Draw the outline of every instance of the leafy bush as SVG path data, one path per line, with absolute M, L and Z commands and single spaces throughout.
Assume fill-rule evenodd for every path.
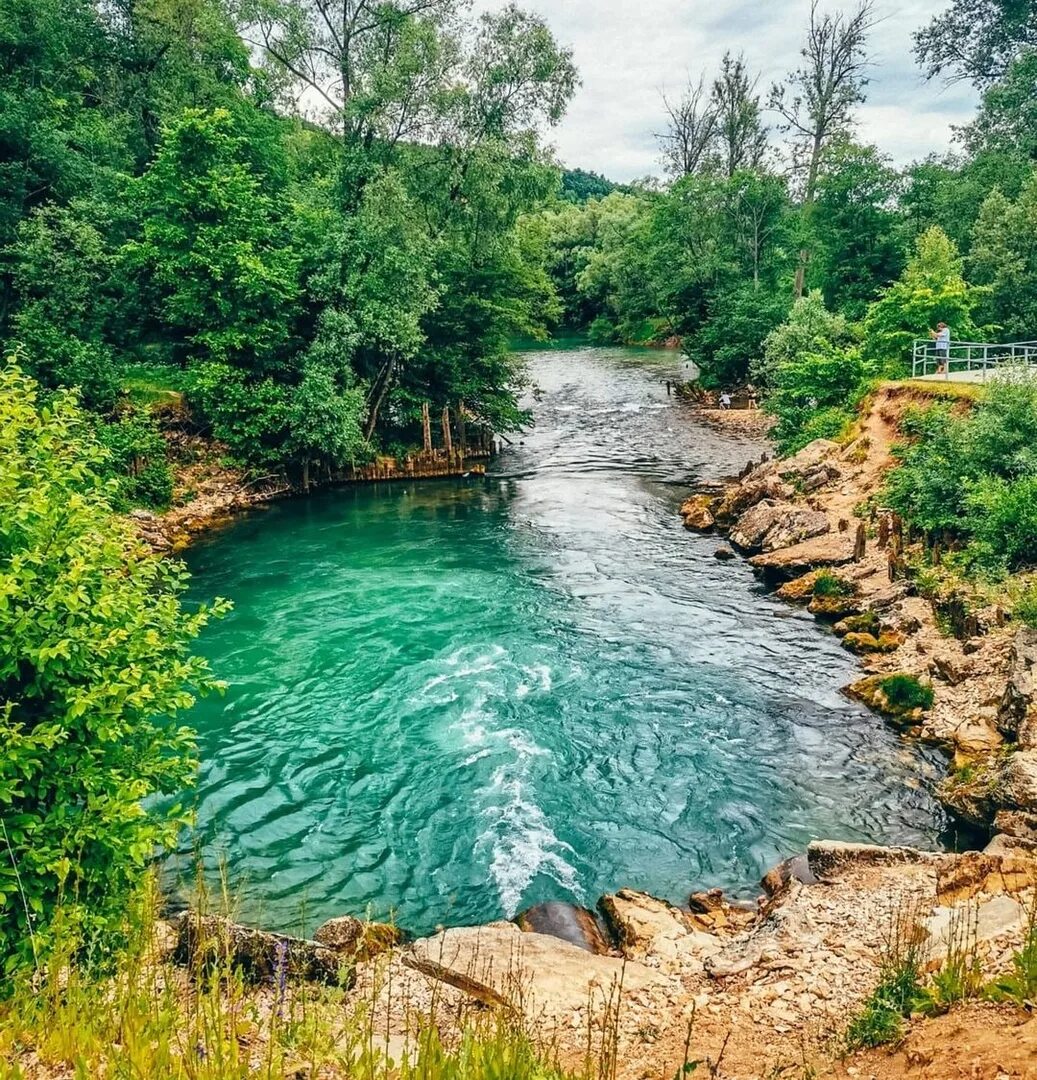
M 853 343 L 853 336 L 847 321 L 842 315 L 830 312 L 825 306 L 822 294 L 819 290 L 813 290 L 795 302 L 785 321 L 769 333 L 765 339 L 762 359 L 752 367 L 752 376 L 765 385 L 771 384 L 775 372 L 783 366 L 795 362 L 802 354 L 845 347 Z
M 881 1046 L 897 1041 L 903 1032 L 905 1018 L 918 1008 L 925 1008 L 931 999 L 922 986 L 922 958 L 919 937 L 913 912 L 909 910 L 896 910 L 882 961 L 879 984 L 849 1025 L 846 1034 L 846 1043 L 850 1050 Z
M 123 412 L 114 422 L 98 424 L 97 440 L 108 451 L 107 474 L 115 477 L 118 487 L 112 502 L 116 509 L 124 509 L 138 504 L 161 509 L 168 505 L 172 495 L 172 476 L 166 456 L 166 444 L 153 417 L 144 409 L 131 407 Z
M 922 683 L 914 676 L 902 673 L 895 673 L 880 680 L 879 686 L 891 706 L 906 712 L 918 708 L 925 710 L 931 708 L 934 700 L 933 688 Z
M 1031 584 L 1017 595 L 1012 606 L 1012 612 L 1015 618 L 1027 626 L 1037 630 L 1037 584 Z
M 963 274 L 963 262 L 954 244 L 938 226 L 933 226 L 918 238 L 915 253 L 908 263 L 900 279 L 884 291 L 880 299 L 869 307 L 863 323 L 866 356 L 878 372 L 897 378 L 904 372 L 913 339 L 926 336 L 939 321 L 947 322 L 956 340 L 975 341 L 979 334 L 971 315 L 985 290 L 966 284 Z
M 854 421 L 857 406 L 867 391 L 866 373 L 859 349 L 852 347 L 842 349 L 830 346 L 799 354 L 796 358 L 780 363 L 771 373 L 772 390 L 765 403 L 766 409 L 778 418 L 773 435 L 782 454 L 795 452 L 816 438 L 836 438 Z
M 931 534 L 944 534 L 967 541 L 966 564 L 983 572 L 1002 573 L 1037 561 L 1037 381 L 1011 378 L 996 380 L 968 416 L 957 416 L 947 403 L 907 413 L 902 426 L 908 441 L 894 451 L 902 463 L 887 478 L 884 500 L 911 524 Z
M 44 956 L 54 942 L 56 919 L 83 943 L 113 944 L 129 896 L 140 882 L 154 849 L 175 841 L 180 811 L 141 806 L 150 795 L 178 792 L 194 776 L 194 735 L 176 721 L 193 702 L 193 694 L 216 686 L 204 662 L 189 653 L 191 642 L 221 605 L 187 614 L 179 606 L 186 579 L 181 565 L 152 556 L 111 509 L 109 484 L 101 478 L 106 454 L 88 434 L 87 422 L 70 391 L 57 391 L 43 408 L 37 385 L 12 366 L 0 373 L 0 668 L 0 803 L 3 813 L 4 858 L 0 860 L 0 956 L 6 971 Z
M 774 291 L 755 288 L 748 284 L 740 288 L 723 291 L 711 302 L 707 320 L 689 341 L 688 352 L 702 368 L 702 383 L 708 387 L 731 386 L 745 382 L 751 370 L 759 366 L 764 352 L 764 342 L 788 314 L 788 302 L 785 289 Z

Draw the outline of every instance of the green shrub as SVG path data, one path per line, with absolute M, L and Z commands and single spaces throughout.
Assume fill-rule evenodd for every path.
M 895 911 L 882 962 L 879 983 L 858 1014 L 851 1020 L 846 1033 L 846 1043 L 849 1050 L 881 1046 L 897 1041 L 903 1033 L 905 1019 L 918 1009 L 927 1007 L 931 999 L 923 988 L 921 944 L 914 912 L 908 909 Z
M 1012 605 L 1012 612 L 1015 618 L 1026 626 L 1037 629 L 1037 583 L 1030 585 L 1021 591 L 1015 598 Z
M 816 574 L 812 588 L 813 595 L 820 597 L 846 597 L 853 594 L 853 590 L 849 583 L 831 571 L 822 570 Z
M 964 566 L 990 575 L 1016 570 L 1037 561 L 1037 379 L 998 379 L 969 415 L 958 417 L 946 403 L 906 413 L 902 427 L 908 441 L 895 450 L 901 464 L 888 476 L 884 493 L 886 503 L 912 525 L 931 535 L 943 535 L 965 542 Z
M 914 676 L 902 673 L 895 673 L 880 680 L 879 686 L 891 706 L 899 710 L 908 711 L 918 708 L 925 710 L 931 708 L 934 700 L 933 688 L 924 684 Z
M 146 409 L 131 407 L 122 412 L 114 422 L 99 424 L 96 432 L 99 443 L 108 451 L 107 473 L 117 480 L 117 489 L 113 502 L 117 509 L 125 509 L 138 504 L 158 509 L 168 507 L 172 494 L 172 476 L 166 456 L 166 444 L 155 420 Z
M 88 423 L 70 391 L 58 391 L 41 407 L 37 385 L 12 366 L 0 373 L 0 672 L 0 805 L 4 830 L 0 876 L 0 960 L 6 971 L 45 956 L 53 943 L 57 913 L 63 929 L 89 945 L 112 946 L 128 897 L 139 884 L 155 848 L 174 843 L 181 814 L 141 801 L 181 790 L 194 776 L 194 738 L 176 719 L 193 703 L 193 694 L 216 686 L 203 660 L 190 656 L 190 643 L 221 605 L 185 614 L 179 603 L 186 576 L 180 564 L 152 556 L 111 509 L 110 484 L 102 479 L 106 455 L 89 434 Z

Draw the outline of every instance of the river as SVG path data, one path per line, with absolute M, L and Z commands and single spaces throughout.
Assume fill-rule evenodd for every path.
M 389 915 L 414 932 L 508 916 L 541 899 L 593 903 L 602 892 L 629 885 L 680 902 L 691 889 L 720 885 L 749 896 L 763 870 L 818 837 L 936 846 L 943 818 L 922 781 L 934 761 L 839 694 L 856 664 L 812 618 L 766 595 L 743 562 L 715 560 L 716 539 L 686 533 L 675 511 L 691 483 L 730 476 L 761 448 L 746 438 L 716 432 L 667 395 L 663 380 L 677 372 L 675 353 L 580 348 L 530 354 L 530 373 L 539 390 L 535 428 L 498 456 L 486 478 L 346 488 L 249 515 L 190 551 L 194 597 L 227 596 L 235 611 L 206 632 L 201 647 L 229 691 L 195 708 L 203 765 L 195 799 L 199 825 L 177 860 L 186 877 L 195 851 L 211 870 L 224 863 L 244 917 L 268 926 L 308 930 L 336 913 Z

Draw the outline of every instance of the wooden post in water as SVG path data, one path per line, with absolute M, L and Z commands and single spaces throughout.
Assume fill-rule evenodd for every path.
M 459 453 L 462 459 L 465 455 L 467 451 L 467 434 L 465 418 L 464 402 L 459 400 L 456 409 Z
M 423 450 L 426 455 L 430 455 L 432 450 L 429 405 L 427 401 L 422 404 L 423 442 Z
M 444 406 L 442 416 L 442 426 L 444 447 L 446 451 L 448 464 L 453 454 L 453 448 L 450 421 L 450 413 L 449 406 Z

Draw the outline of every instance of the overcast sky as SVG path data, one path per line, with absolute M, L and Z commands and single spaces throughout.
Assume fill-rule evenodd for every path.
M 809 0 L 522 0 L 521 6 L 544 15 L 560 43 L 572 48 L 582 81 L 564 121 L 550 136 L 564 165 L 594 170 L 620 182 L 660 172 L 658 144 L 652 134 L 665 127 L 661 93 L 677 96 L 689 76 L 713 75 L 725 51 L 744 52 L 751 69 L 760 73 L 763 96 L 771 82 L 796 65 L 809 14 Z M 873 69 L 866 103 L 860 110 L 859 138 L 876 144 L 900 165 L 949 147 L 952 125 L 965 121 L 975 108 L 972 91 L 963 85 L 949 87 L 923 80 L 911 54 L 912 32 L 949 4 L 949 0 L 877 0 L 876 11 L 882 21 L 872 32 Z M 507 0 L 476 0 L 477 9 L 502 8 Z M 850 10 L 854 4 L 832 0 L 828 8 Z

